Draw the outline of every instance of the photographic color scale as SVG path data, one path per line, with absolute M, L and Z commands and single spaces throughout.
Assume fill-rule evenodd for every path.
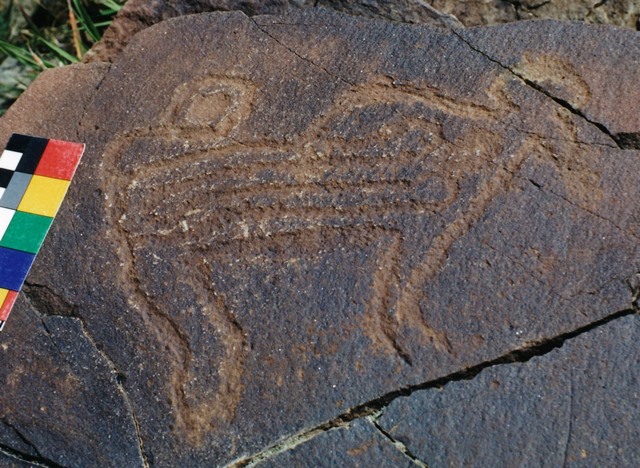
M 2 330 L 28 273 L 67 191 L 85 148 L 83 144 L 17 134 L 13 134 L 0 157 L 0 330 Z

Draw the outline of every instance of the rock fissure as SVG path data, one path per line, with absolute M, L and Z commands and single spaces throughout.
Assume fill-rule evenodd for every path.
M 323 71 L 323 72 L 334 79 L 344 83 L 350 86 L 355 86 L 355 84 L 340 76 L 335 75 L 325 68 L 317 64 L 311 60 L 301 55 L 297 52 L 272 35 L 265 29 L 254 19 L 250 17 L 249 19 L 256 27 L 259 30 L 279 45 L 284 48 L 297 57 L 307 63 L 311 64 L 313 67 Z
M 47 337 L 58 353 L 66 359 L 67 358 L 66 353 L 63 352 L 58 345 L 58 343 L 53 339 L 51 331 L 47 325 L 45 319 L 44 321 L 44 317 L 40 316 L 40 322 L 42 326 L 43 327 Z
M 522 11 L 531 12 L 539 9 L 551 3 L 551 0 L 545 0 L 539 3 L 534 4 L 530 5 L 523 4 L 521 0 L 507 0 L 512 5 L 515 10 L 517 18 L 522 20 Z
M 52 312 L 55 307 L 53 304 L 49 304 L 38 295 L 33 295 L 33 290 L 36 288 L 42 288 L 41 291 L 45 291 L 49 295 L 59 300 L 59 296 L 54 293 L 48 287 L 25 282 L 23 286 L 22 290 L 27 300 L 31 305 L 31 309 L 34 311 L 42 326 L 45 332 L 47 337 L 53 346 L 61 356 L 66 357 L 65 353 L 60 348 L 57 343 L 53 338 L 50 330 L 45 322 L 44 318 L 48 316 L 61 317 L 71 317 L 70 315 Z M 68 310 L 65 306 L 62 310 Z M 79 320 L 82 320 L 78 317 L 73 317 Z M 42 305 L 43 309 L 39 308 Z
M 309 430 L 303 431 L 286 439 L 250 456 L 236 460 L 228 464 L 225 468 L 237 468 L 252 467 L 277 455 L 295 448 L 311 440 L 317 436 L 324 433 L 349 426 L 350 422 L 370 414 L 368 409 L 366 413 L 354 418 L 338 417 L 328 422 L 315 427 Z
M 622 132 L 615 135 L 615 140 L 620 148 L 625 149 L 640 150 L 640 132 Z
M 396 439 L 377 422 L 378 419 L 381 414 L 379 413 L 375 415 L 367 416 L 367 419 L 376 430 L 381 433 L 384 438 L 389 441 L 392 445 L 415 465 L 421 468 L 429 468 L 429 465 L 425 462 L 421 460 L 414 454 L 411 451 L 404 443 Z
M 13 448 L 3 444 L 0 444 L 0 453 L 2 453 L 8 457 L 15 459 L 33 466 L 39 466 L 47 468 L 65 468 L 65 466 L 57 463 L 49 459 L 39 456 L 35 456 L 16 450 Z
M 567 197 L 560 194 L 532 178 L 523 176 L 505 166 L 489 160 L 488 163 L 492 164 L 509 173 L 515 178 L 528 182 L 539 190 L 565 202 L 570 206 L 587 214 L 603 221 L 622 233 L 640 241 L 640 238 L 635 234 L 619 225 L 612 220 L 596 212 L 576 203 Z
M 554 137 L 530 131 L 520 128 L 508 123 L 504 123 L 509 127 L 520 133 L 534 137 L 544 140 L 556 141 L 560 142 L 569 143 L 584 147 L 595 146 L 604 147 L 602 148 L 620 149 L 615 142 L 612 144 L 608 144 L 600 142 L 589 142 L 572 139 L 568 139 L 564 138 Z
M 558 348 L 562 347 L 564 343 L 579 336 L 597 329 L 615 320 L 639 313 L 638 300 L 640 293 L 640 289 L 634 288 L 631 307 L 616 312 L 586 325 L 554 337 L 535 342 L 502 355 L 494 359 L 480 363 L 429 381 L 401 388 L 390 392 L 380 397 L 357 406 L 331 420 L 310 429 L 304 430 L 277 443 L 253 455 L 239 459 L 227 465 L 227 467 L 244 467 L 253 466 L 273 456 L 296 447 L 310 440 L 324 432 L 349 425 L 354 420 L 376 415 L 398 398 L 407 397 L 415 392 L 443 387 L 450 383 L 473 379 L 486 369 L 501 365 L 507 365 L 515 363 L 525 363 L 536 357 L 545 355 Z
M 611 131 L 603 124 L 587 117 L 585 113 L 571 104 L 566 100 L 556 96 L 551 93 L 545 88 L 534 81 L 525 77 L 511 69 L 506 67 L 509 71 L 522 80 L 527 85 L 543 94 L 573 114 L 581 118 L 590 124 L 594 126 L 604 134 L 612 139 L 620 149 L 635 149 L 632 147 L 626 147 L 627 140 L 620 140 L 619 136 Z
M 145 468 L 149 468 L 149 462 L 144 448 L 144 444 L 141 432 L 141 427 L 131 400 L 127 392 L 122 383 L 122 379 L 118 377 L 122 375 L 114 363 L 109 357 L 97 344 L 89 333 L 82 319 L 79 319 L 82 331 L 86 338 L 102 357 L 111 369 L 116 377 L 114 380 L 119 391 L 130 414 L 131 420 L 135 430 L 139 450 L 142 463 Z
M 4 419 L 2 419 L 2 423 L 9 428 L 17 435 L 19 439 L 31 448 L 39 458 L 43 458 L 42 455 L 36 446 L 24 435 L 22 431 L 21 431 L 11 423 Z
M 115 364 L 103 350 L 98 345 L 88 331 L 84 319 L 80 316 L 75 314 L 75 306 L 69 303 L 47 286 L 38 284 L 24 282 L 23 291 L 31 304 L 33 310 L 40 316 L 42 324 L 46 332 L 48 337 L 60 354 L 64 356 L 64 354 L 54 339 L 43 317 L 58 317 L 77 321 L 86 339 L 112 370 L 115 376 L 121 376 L 122 375 Z M 148 468 L 149 465 L 145 451 L 139 422 L 129 396 L 122 383 L 120 378 L 116 377 L 114 380 L 119 393 L 120 393 L 130 414 L 131 421 L 135 429 L 141 458 L 144 466 Z
M 471 49 L 502 68 L 520 80 L 529 87 L 541 93 L 563 108 L 597 128 L 602 133 L 613 140 L 619 149 L 640 149 L 640 133 L 621 133 L 617 134 L 612 132 L 603 124 L 587 117 L 585 113 L 564 99 L 554 95 L 541 85 L 517 72 L 474 45 L 466 39 L 453 28 L 449 28 L 450 31 Z
M 94 87 L 91 94 L 88 98 L 83 106 L 80 114 L 80 118 L 77 125 L 75 126 L 76 130 L 76 137 L 78 141 L 83 141 L 84 139 L 81 135 L 82 126 L 90 106 L 93 101 L 94 96 L 97 94 L 109 73 L 112 67 L 112 63 L 106 62 L 100 62 L 100 66 L 104 68 L 102 71 L 102 75 Z
M 527 179 L 540 190 L 562 200 L 572 207 L 584 212 L 607 223 L 620 232 L 630 236 L 639 241 L 640 241 L 639 237 L 633 233 L 619 225 L 612 220 L 596 212 L 574 202 L 570 199 L 550 189 L 539 183 L 535 182 L 531 179 Z

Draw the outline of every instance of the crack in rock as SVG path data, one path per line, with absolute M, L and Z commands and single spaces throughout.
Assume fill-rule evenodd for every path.
M 98 345 L 90 334 L 82 317 L 76 314 L 77 307 L 69 303 L 49 287 L 45 285 L 25 282 L 23 290 L 34 311 L 39 315 L 46 333 L 57 350 L 64 355 L 51 335 L 50 331 L 42 318 L 47 317 L 55 317 L 76 320 L 79 324 L 83 334 L 89 343 L 103 359 L 116 377 L 114 381 L 129 413 L 136 433 L 142 464 L 146 468 L 150 466 L 147 458 L 141 433 L 141 427 L 130 398 L 122 383 L 121 373 L 115 364 L 109 357 Z
M 17 450 L 4 444 L 0 444 L 0 452 L 8 457 L 15 459 L 28 464 L 32 466 L 38 466 L 48 468 L 65 468 L 64 465 L 61 465 L 45 457 L 39 456 L 34 456 Z
M 403 443 L 395 438 L 381 426 L 379 425 L 378 420 L 382 413 L 378 411 L 378 413 L 374 415 L 368 416 L 366 418 L 376 429 L 379 432 L 400 452 L 413 463 L 417 466 L 421 468 L 429 468 L 429 465 L 425 462 L 421 460 L 415 455 L 411 452 L 409 448 Z
M 81 135 L 84 120 L 87 114 L 91 104 L 102 85 L 109 74 L 113 65 L 112 63 L 104 62 L 99 62 L 100 66 L 104 69 L 102 72 L 102 76 L 94 87 L 92 94 L 88 98 L 85 103 L 80 114 L 80 118 L 76 126 L 76 134 L 78 141 L 82 141 L 83 139 Z
M 619 147 L 623 149 L 627 149 L 640 150 L 640 132 L 633 133 L 629 132 L 623 132 L 616 134 L 614 139 Z
M 297 52 L 272 35 L 265 29 L 253 18 L 248 18 L 256 27 L 260 31 L 272 40 L 285 49 L 297 57 L 305 62 L 310 64 L 314 67 L 322 71 L 332 78 L 339 81 L 344 83 L 350 86 L 355 86 L 355 83 L 351 82 L 344 78 L 333 74 L 328 70 L 324 67 L 317 64 L 311 60 L 301 55 Z
M 44 458 L 38 449 L 30 440 L 27 436 L 10 422 L 3 418 L 1 421 L 4 425 L 8 427 L 16 434 L 19 439 L 32 449 L 39 458 Z
M 562 347 L 567 341 L 597 329 L 615 320 L 639 313 L 640 309 L 638 305 L 640 294 L 639 280 L 628 284 L 632 289 L 632 298 L 630 307 L 613 313 L 603 318 L 568 332 L 530 344 L 524 347 L 513 350 L 494 359 L 474 365 L 435 379 L 395 390 L 353 408 L 331 420 L 288 437 L 252 455 L 237 459 L 225 466 L 229 467 L 248 467 L 253 466 L 273 456 L 296 447 L 312 439 L 323 432 L 347 426 L 356 419 L 374 417 L 398 398 L 409 396 L 415 392 L 443 387 L 449 383 L 473 379 L 484 370 L 495 366 L 527 362 L 535 357 L 543 356 L 558 348 Z M 634 276 L 636 280 L 640 277 L 640 273 Z
M 512 69 L 501 62 L 484 51 L 475 46 L 461 35 L 455 28 L 449 28 L 450 31 L 472 50 L 499 66 L 520 80 L 529 87 L 541 93 L 562 107 L 583 120 L 597 128 L 599 131 L 613 140 L 618 148 L 624 150 L 636 150 L 640 149 L 640 133 L 614 133 L 603 124 L 587 117 L 585 113 L 564 99 L 556 96 L 539 84 Z
M 543 183 L 538 182 L 532 178 L 523 176 L 507 167 L 490 161 L 488 162 L 497 167 L 510 173 L 513 177 L 530 183 L 544 193 L 555 197 L 565 203 L 569 206 L 585 213 L 608 224 L 624 235 L 630 236 L 640 241 L 640 237 L 631 231 L 624 228 L 618 224 L 613 220 L 577 203 L 569 198 L 555 191 L 548 187 Z
M 293 449 L 311 440 L 317 436 L 326 432 L 348 427 L 354 420 L 373 414 L 367 407 L 360 413 L 355 412 L 342 415 L 316 427 L 300 432 L 285 439 L 249 457 L 242 458 L 229 463 L 225 468 L 236 468 L 253 467 L 264 461 L 282 453 Z

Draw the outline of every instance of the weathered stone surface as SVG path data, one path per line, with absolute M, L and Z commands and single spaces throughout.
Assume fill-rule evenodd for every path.
M 431 467 L 450 466 L 636 466 L 640 458 L 639 427 L 640 368 L 640 316 L 634 315 L 617 320 L 598 329 L 570 340 L 561 348 L 525 363 L 511 363 L 488 368 L 472 380 L 453 382 L 440 389 L 416 392 L 409 397 L 396 399 L 385 411 L 379 422 L 392 436 L 405 444 Z
M 138 33 L 112 65 L 88 64 L 47 74 L 0 120 L 0 139 L 15 130 L 86 141 L 89 147 L 68 199 L 29 278 L 30 286 L 14 310 L 2 351 L 4 392 L 0 396 L 4 419 L 13 424 L 40 405 L 64 405 L 65 417 L 28 434 L 32 448 L 6 427 L 4 446 L 60 464 L 110 464 L 108 454 L 116 450 L 148 465 L 195 466 L 244 463 L 299 434 L 306 436 L 370 415 L 407 390 L 445 381 L 468 367 L 542 350 L 531 344 L 555 342 L 602 319 L 634 313 L 628 281 L 640 268 L 640 160 L 638 151 L 619 148 L 616 122 L 598 102 L 605 82 L 620 92 L 619 103 L 631 101 L 636 90 L 616 86 L 639 57 L 636 32 L 552 23 L 542 26 L 569 44 L 545 60 L 552 79 L 518 77 L 518 66 L 535 56 L 538 45 L 514 42 L 511 56 L 506 50 L 513 30 L 501 28 L 463 32 L 356 19 L 322 10 L 306 10 L 284 17 L 247 17 L 240 13 L 193 15 L 166 21 Z M 594 125 L 569 104 L 570 90 L 553 99 L 554 80 L 567 70 L 578 76 L 577 45 L 592 35 L 591 65 L 609 64 L 609 34 L 628 52 L 606 74 L 581 77 L 592 94 L 582 108 Z M 69 335 L 77 336 L 76 347 L 93 345 L 96 364 L 83 374 L 74 362 L 43 375 L 59 357 L 52 343 L 69 343 Z M 122 424 L 115 430 L 110 416 L 70 431 L 79 417 L 96 418 L 83 402 L 103 398 Z M 51 442 L 63 437 L 71 444 L 110 437 L 109 441 L 68 458 Z M 58 382 L 76 373 L 89 391 L 83 397 Z M 40 379 L 39 387 L 5 385 L 14 373 L 24 382 Z M 640 130 L 620 120 L 627 134 Z M 45 102 L 55 90 L 67 96 Z
M 1 379 L 3 383 L 2 410 L 0 429 L 0 452 L 26 462 L 40 462 L 48 466 L 83 466 L 89 463 L 101 466 L 124 466 L 139 463 L 142 459 L 131 406 L 111 363 L 84 332 L 80 319 L 72 317 L 41 316 L 23 296 L 17 317 L 11 317 L 14 324 L 3 338 Z
M 636 29 L 640 29 L 640 4 L 635 0 L 616 0 L 606 1 L 584 0 L 565 1 L 511 0 L 463 1 L 441 0 L 428 1 L 418 0 L 367 0 L 355 1 L 333 0 L 156 0 L 129 0 L 106 33 L 102 41 L 94 47 L 86 59 L 112 61 L 135 34 L 145 28 L 169 18 L 189 14 L 218 11 L 241 11 L 250 16 L 269 14 L 284 14 L 301 8 L 322 7 L 353 15 L 402 22 L 457 27 L 490 25 L 532 19 L 547 19 L 570 20 L 609 24 Z
M 106 32 L 103 38 L 90 52 L 86 57 L 86 61 L 112 61 L 134 35 L 145 28 L 164 20 L 183 15 L 219 11 L 223 12 L 240 11 L 249 16 L 262 15 L 280 15 L 304 8 L 320 7 L 332 9 L 352 15 L 402 22 L 463 27 L 455 17 L 439 12 L 425 2 L 410 0 L 386 1 L 298 0 L 129 0 Z
M 640 149 L 640 89 L 637 85 L 640 80 L 640 67 L 625 58 L 640 56 L 640 33 L 635 33 L 635 40 L 627 41 L 629 33 L 624 30 L 601 25 L 583 28 L 575 23 L 560 23 L 546 21 L 503 25 L 496 29 L 486 28 L 472 31 L 460 31 L 460 36 L 472 38 L 474 48 L 490 57 L 561 102 L 566 107 L 572 109 L 610 134 L 624 148 Z M 616 84 L 612 85 L 602 78 L 613 72 Z M 593 50 L 602 51 L 597 61 L 592 61 Z M 530 44 L 536 44 L 535 50 Z

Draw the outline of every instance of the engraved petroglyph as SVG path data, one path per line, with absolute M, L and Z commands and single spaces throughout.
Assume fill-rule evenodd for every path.
M 210 148 L 220 144 L 249 113 L 253 90 L 245 81 L 230 78 L 210 77 L 178 88 L 170 105 L 158 126 L 151 129 L 138 129 L 111 144 L 106 153 L 105 177 L 112 189 L 109 194 L 111 218 L 115 228 L 111 231 L 119 240 L 121 259 L 124 265 L 121 281 L 126 288 L 128 278 L 136 279 L 130 295 L 130 304 L 142 317 L 149 332 L 154 333 L 159 343 L 165 343 L 171 378 L 167 385 L 168 401 L 173 405 L 177 428 L 187 434 L 190 443 L 198 445 L 207 429 L 232 420 L 242 388 L 241 380 L 247 345 L 243 331 L 208 278 L 211 276 L 204 258 L 201 265 L 189 265 L 190 277 L 177 279 L 175 272 L 180 262 L 189 262 L 193 256 L 182 250 L 169 261 L 147 250 L 144 240 L 127 230 L 126 215 L 130 212 L 126 192 L 136 186 L 139 180 L 130 177 L 141 163 L 149 170 L 157 166 L 169 171 L 171 156 L 180 157 L 188 153 L 188 139 L 204 142 Z M 218 369 L 217 375 L 210 376 L 200 368 L 200 364 L 207 361 L 208 350 L 215 348 L 214 339 L 222 349 L 222 359 L 209 367 Z M 181 138 L 178 145 L 163 146 L 153 151 L 154 138 L 159 131 L 167 141 L 173 133 L 180 133 Z M 184 330 L 180 318 L 185 314 L 198 314 L 201 330 Z M 162 264 L 151 274 L 144 274 L 145 258 L 148 254 L 154 256 L 153 264 Z M 177 298 L 181 293 L 190 297 L 190 307 L 185 310 Z M 159 288 L 169 290 L 167 295 L 158 295 L 153 286 L 154 278 L 162 283 Z M 164 184 L 154 187 L 164 193 Z M 167 271 L 164 276 L 157 271 Z
M 239 141 L 240 128 L 251 112 L 258 86 L 241 77 L 212 76 L 179 86 L 159 125 L 149 128 L 138 128 L 122 135 L 108 146 L 105 176 L 111 186 L 109 213 L 125 267 L 123 278 L 137 278 L 130 301 L 162 343 L 167 343 L 172 377 L 168 390 L 178 423 L 196 445 L 203 431 L 232 420 L 242 391 L 242 374 L 249 347 L 242 327 L 214 281 L 206 258 L 192 265 L 215 245 L 218 252 L 229 249 L 230 256 L 243 253 L 242 243 L 278 243 L 283 236 L 308 236 L 308 242 L 322 244 L 324 236 L 307 235 L 315 231 L 336 230 L 355 235 L 366 232 L 380 240 L 376 271 L 371 272 L 372 295 L 360 325 L 375 349 L 397 355 L 405 364 L 412 365 L 411 354 L 398 339 L 402 331 L 410 329 L 438 351 L 454 353 L 445 333 L 432 327 L 425 318 L 423 285 L 445 267 L 450 249 L 480 220 L 494 196 L 511 189 L 511 181 L 536 144 L 536 137 L 522 133 L 507 143 L 497 130 L 519 109 L 505 89 L 505 77 L 498 76 L 487 92 L 487 105 L 451 98 L 439 90 L 398 83 L 386 77 L 353 87 L 336 98 L 334 107 L 315 121 L 302 135 L 284 143 Z M 200 360 L 207 360 L 207 348 L 216 345 L 222 349 L 217 376 L 207 378 L 199 373 Z M 196 331 L 183 329 L 180 318 L 184 314 L 198 314 L 202 328 Z M 186 310 L 178 299 L 153 292 L 163 288 L 190 296 L 192 305 Z M 179 263 L 194 273 L 189 278 L 171 276 Z M 157 256 L 158 272 L 144 271 L 150 255 Z M 406 242 L 417 247 L 418 255 L 407 255 Z
M 186 83 L 176 89 L 170 105 L 165 112 L 162 121 L 177 128 L 200 130 L 205 132 L 205 137 L 211 138 L 211 133 L 205 131 L 210 128 L 216 136 L 227 136 L 242 122 L 250 115 L 255 88 L 250 81 L 237 78 L 217 76 L 209 76 L 202 79 Z

